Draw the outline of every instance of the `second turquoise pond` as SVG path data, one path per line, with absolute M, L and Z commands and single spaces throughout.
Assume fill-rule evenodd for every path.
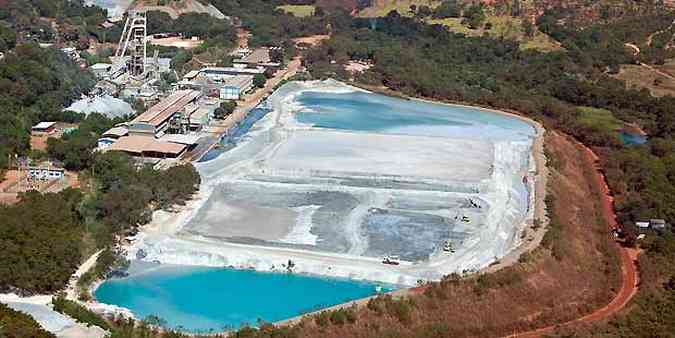
M 247 270 L 238 270 L 223 268 L 172 266 L 162 266 L 125 278 L 107 280 L 96 290 L 95 295 L 98 301 L 127 308 L 140 320 L 154 315 L 166 321 L 168 327 L 180 329 L 191 332 L 214 332 L 238 328 L 244 325 L 256 325 L 259 320 L 270 322 L 279 321 L 334 305 L 376 294 L 376 284 L 349 280 L 333 279 L 285 273 L 264 273 Z

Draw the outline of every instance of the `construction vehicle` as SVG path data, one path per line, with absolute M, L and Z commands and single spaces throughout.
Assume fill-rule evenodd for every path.
M 382 261 L 383 264 L 394 265 L 399 265 L 400 263 L 400 261 L 399 256 L 395 255 L 388 255 L 390 256 L 385 256 Z
M 455 252 L 455 250 L 450 241 L 446 241 L 444 244 L 443 251 L 453 253 Z

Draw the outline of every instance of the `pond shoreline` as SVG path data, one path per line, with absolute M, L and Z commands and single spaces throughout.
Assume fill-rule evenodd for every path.
M 534 168 L 534 182 L 529 182 L 531 204 L 534 214 L 534 219 L 538 219 L 542 224 L 536 232 L 532 235 L 532 240 L 521 243 L 501 258 L 497 264 L 493 264 L 478 271 L 478 273 L 491 272 L 515 263 L 522 252 L 530 251 L 537 246 L 541 240 L 546 228 L 546 222 L 545 209 L 543 203 L 545 196 L 545 183 L 548 172 L 545 164 L 546 160 L 543 153 L 543 138 L 545 130 L 539 123 L 516 113 L 469 105 L 434 101 L 426 99 L 414 98 L 407 98 L 415 101 L 484 110 L 489 112 L 516 118 L 527 123 L 536 130 L 536 135 L 533 142 L 531 155 L 534 160 L 531 164 Z M 280 321 L 273 323 L 276 325 L 290 325 L 298 321 L 302 318 L 317 312 L 310 313 Z M 349 306 L 354 303 L 365 304 L 372 296 L 358 300 L 352 301 L 334 306 L 328 309 L 338 308 Z M 407 289 L 402 289 L 392 292 L 393 295 L 400 296 L 421 290 L 417 287 L 412 287 Z M 162 221 L 153 216 L 153 223 L 156 230 L 163 228 L 172 228 L 172 226 L 165 224 L 158 224 L 154 221 Z M 365 90 L 356 86 L 349 85 L 360 91 Z M 178 218 L 185 218 L 185 212 L 182 212 Z M 190 202 L 186 207 L 180 209 L 191 209 Z M 175 221 L 176 217 L 170 217 L 171 221 Z M 166 221 L 167 217 L 160 217 Z M 527 228 L 524 224 L 521 229 Z M 154 226 L 150 225 L 147 227 L 151 228 Z M 326 311 L 325 309 L 316 312 Z

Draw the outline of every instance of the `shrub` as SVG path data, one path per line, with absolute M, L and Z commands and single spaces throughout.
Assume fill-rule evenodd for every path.
M 110 331 L 111 329 L 110 325 L 102 318 L 97 314 L 87 309 L 81 305 L 73 301 L 66 299 L 64 295 L 60 294 L 52 300 L 55 311 L 65 314 L 73 318 L 82 323 L 90 325 L 94 325 L 106 330 Z
M 46 338 L 56 337 L 55 336 L 41 328 L 39 324 L 34 319 L 28 315 L 14 310 L 8 307 L 7 305 L 0 303 L 0 337 L 7 338 L 19 338 L 23 337 Z
M 345 324 L 347 320 L 346 315 L 342 309 L 339 310 L 331 311 L 330 317 L 330 321 L 334 324 L 341 325 Z
M 533 257 L 531 253 L 529 252 L 523 252 L 519 257 L 518 262 L 522 264 L 526 264 L 532 261 L 533 259 Z
M 321 327 L 325 327 L 329 325 L 330 319 L 330 313 L 327 311 L 323 311 L 316 315 L 315 316 L 315 323 Z
M 372 298 L 368 301 L 367 306 L 368 309 L 374 312 L 378 315 L 382 315 L 385 311 L 384 298 L 388 296 L 377 296 L 379 297 Z

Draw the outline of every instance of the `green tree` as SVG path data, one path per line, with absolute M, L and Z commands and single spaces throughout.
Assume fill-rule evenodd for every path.
M 535 33 L 535 27 L 534 25 L 529 18 L 523 18 L 521 25 L 523 32 L 524 33 L 526 37 L 533 37 Z
M 473 29 L 477 29 L 481 27 L 485 21 L 486 17 L 482 4 L 475 4 L 468 7 L 463 13 L 464 19 L 463 21 L 467 24 L 469 28 Z
M 445 0 L 434 10 L 433 15 L 434 18 L 442 19 L 443 18 L 456 18 L 461 16 L 461 7 L 457 0 Z
M 422 6 L 419 6 L 415 15 L 416 18 L 425 18 L 431 16 L 433 13 L 432 9 L 428 6 L 424 5 L 420 5 Z
M 258 88 L 263 88 L 265 85 L 266 81 L 266 77 L 262 74 L 256 74 L 254 77 L 253 82 L 254 86 Z
M 237 106 L 236 101 L 232 100 L 226 100 L 221 103 L 219 107 L 215 109 L 214 114 L 214 118 L 217 119 L 222 120 L 226 118 L 228 116 L 233 113 Z
M 7 27 L 0 22 L 0 52 L 4 52 L 11 49 L 15 47 L 16 43 L 16 34 L 11 28 Z
M 512 17 L 516 17 L 520 16 L 521 12 L 521 5 L 520 0 L 513 0 L 513 2 L 511 8 L 511 15 Z

